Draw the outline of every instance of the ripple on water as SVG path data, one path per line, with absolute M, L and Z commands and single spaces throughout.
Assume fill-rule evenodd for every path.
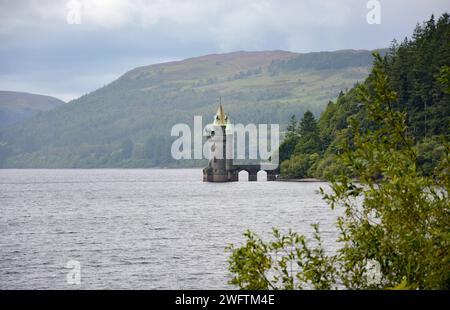
M 325 246 L 332 251 L 335 245 L 336 231 L 333 224 L 336 218 L 335 212 L 331 211 L 316 192 L 325 183 L 248 182 L 225 184 L 202 183 L 201 170 L 0 170 L 1 187 L 0 204 L 2 215 L 0 225 L 0 289 L 156 289 L 224 289 L 228 288 L 227 253 L 224 249 L 229 243 L 242 243 L 245 229 L 250 229 L 266 237 L 274 226 L 285 230 L 289 228 L 310 235 L 312 223 L 319 221 L 325 238 Z M 69 260 L 78 260 L 81 265 L 81 286 L 76 287 L 66 284 L 67 269 L 66 265 Z

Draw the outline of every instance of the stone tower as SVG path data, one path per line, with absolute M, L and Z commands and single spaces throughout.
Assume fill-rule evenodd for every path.
M 211 146 L 211 158 L 209 162 L 208 167 L 203 169 L 203 180 L 210 182 L 220 182 L 237 181 L 238 175 L 233 171 L 232 166 L 231 150 L 232 144 L 232 135 L 227 135 L 227 126 L 229 123 L 229 117 L 224 113 L 221 103 L 215 116 L 209 136 L 207 137 Z
M 249 181 L 257 181 L 257 174 L 260 169 L 261 171 L 261 165 L 234 165 L 233 158 L 234 132 L 230 129 L 231 125 L 228 117 L 224 112 L 221 103 L 215 115 L 211 130 L 207 138 L 211 146 L 211 157 L 207 167 L 203 169 L 203 181 L 208 182 L 231 182 L 239 180 L 239 172 L 243 170 L 247 171 L 249 175 Z M 270 170 L 266 170 L 267 174 L 267 180 L 272 181 L 276 180 L 276 171 Z

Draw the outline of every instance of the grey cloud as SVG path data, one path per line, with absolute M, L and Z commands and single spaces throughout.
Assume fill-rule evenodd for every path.
M 244 1 L 192 0 L 188 1 L 168 0 L 145 1 L 141 0 L 128 1 L 118 0 L 83 0 L 83 17 L 81 25 L 67 25 L 65 18 L 67 11 L 65 0 L 15 1 L 0 0 L 0 82 L 3 87 L 28 88 L 46 93 L 83 94 L 104 84 L 106 79 L 117 76 L 136 66 L 169 59 L 178 59 L 212 53 L 240 50 L 259 50 L 282 49 L 302 52 L 343 49 L 370 49 L 388 46 L 393 38 L 401 39 L 411 33 L 415 24 L 428 18 L 433 13 L 440 16 L 448 7 L 448 0 L 435 0 L 425 1 L 413 0 L 391 1 L 381 0 L 382 25 L 368 25 L 365 18 L 367 13 L 366 0 L 348 0 L 340 1 L 252 0 Z M 70 83 L 61 82 L 60 76 L 65 76 Z

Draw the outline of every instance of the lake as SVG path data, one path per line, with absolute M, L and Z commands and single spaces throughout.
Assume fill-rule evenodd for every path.
M 321 198 L 317 190 L 328 185 L 320 182 L 262 182 L 203 183 L 201 169 L 142 169 L 130 170 L 103 170 L 0 170 L 0 289 L 224 289 L 231 288 L 227 283 L 229 278 L 226 247 L 230 243 L 241 244 L 244 240 L 242 234 L 247 228 L 266 237 L 273 226 L 285 231 L 289 228 L 310 236 L 312 223 L 320 223 L 326 248 L 334 251 L 336 235 L 334 224 L 336 215 Z M 68 284 L 66 278 L 70 269 L 66 268 L 68 261 L 79 262 L 81 271 L 80 284 Z

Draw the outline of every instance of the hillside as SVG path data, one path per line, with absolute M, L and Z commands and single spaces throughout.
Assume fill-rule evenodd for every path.
M 431 174 L 444 151 L 443 141 L 449 137 L 450 131 L 450 15 L 444 14 L 437 21 L 433 17 L 415 29 L 411 38 L 398 43 L 394 41 L 391 47 L 383 59 L 384 69 L 397 98 L 392 104 L 393 109 L 406 113 L 408 132 L 416 143 L 415 148 L 418 155 L 417 164 L 426 174 Z M 281 157 L 284 161 L 281 166 L 281 173 L 291 177 L 300 178 L 308 177 L 331 178 L 342 171 L 342 165 L 337 157 L 342 144 L 352 145 L 348 126 L 350 117 L 358 119 L 364 128 L 373 128 L 374 124 L 368 121 L 367 108 L 363 106 L 357 88 L 353 88 L 338 97 L 335 101 L 329 104 L 316 123 L 312 114 L 306 114 L 300 124 L 292 123 L 288 137 L 281 146 Z M 368 79 L 362 83 L 370 89 L 375 88 Z M 302 130 L 307 125 L 308 131 Z M 297 119 L 302 117 L 297 114 Z
M 249 52 L 237 52 L 204 56 L 184 60 L 141 67 L 131 70 L 113 82 L 58 109 L 37 115 L 24 123 L 14 125 L 0 131 L 0 166 L 5 167 L 146 167 L 175 165 L 170 156 L 170 145 L 175 138 L 170 136 L 170 130 L 173 125 L 180 122 L 191 124 L 195 115 L 204 115 L 204 124 L 212 117 L 221 95 L 225 110 L 235 122 L 270 123 L 287 124 L 291 114 L 300 114 L 308 109 L 318 116 L 330 100 L 335 99 L 341 91 L 352 87 L 354 83 L 365 78 L 372 63 L 371 51 L 345 51 L 299 54 L 283 51 Z
M 8 91 L 0 91 L 0 127 L 5 127 L 10 125 L 27 119 L 41 111 L 49 111 L 60 105 L 64 104 L 64 102 L 56 98 L 48 96 L 27 93 Z

